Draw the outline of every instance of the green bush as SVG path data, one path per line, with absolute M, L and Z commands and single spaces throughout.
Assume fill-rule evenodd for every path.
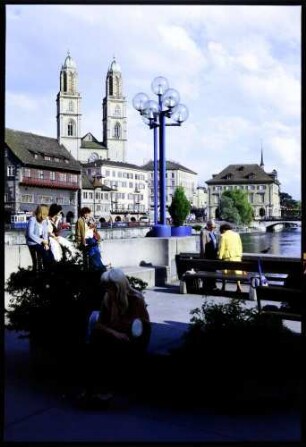
M 192 228 L 193 229 L 197 232 L 201 231 L 202 227 L 201 225 L 193 225 Z
M 77 342 L 85 338 L 88 316 L 91 311 L 100 307 L 101 298 L 100 279 L 100 272 L 85 270 L 80 262 L 64 260 L 53 265 L 46 271 L 34 272 L 31 268 L 25 269 L 21 268 L 16 272 L 12 273 L 7 281 L 5 290 L 10 294 L 11 298 L 6 312 L 8 329 L 23 332 L 32 339 L 36 339 L 45 344 L 55 345 L 71 341 Z
M 274 316 L 261 314 L 254 308 L 247 308 L 242 300 L 234 299 L 224 304 L 218 304 L 205 300 L 201 307 L 191 311 L 191 320 L 189 329 L 185 336 L 183 344 L 176 354 L 185 358 L 184 362 L 193 364 L 195 370 L 203 370 L 202 361 L 205 357 L 205 374 L 218 374 L 225 369 L 228 375 L 255 377 L 262 374 L 271 374 L 284 375 L 288 365 L 294 363 L 299 365 L 300 337 L 283 325 L 282 320 Z M 289 373 L 295 374 L 297 369 Z
M 187 217 L 190 212 L 191 206 L 185 194 L 183 187 L 180 186 L 176 188 L 173 196 L 172 201 L 168 209 L 170 215 L 175 226 L 179 226 L 183 225 Z

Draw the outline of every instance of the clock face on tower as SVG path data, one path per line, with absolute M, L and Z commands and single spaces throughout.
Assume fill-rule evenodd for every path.
M 93 152 L 93 154 L 92 152 L 88 159 L 88 162 L 92 162 L 98 159 L 99 157 L 97 153 Z

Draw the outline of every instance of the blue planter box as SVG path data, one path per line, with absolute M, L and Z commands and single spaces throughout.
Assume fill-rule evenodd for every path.
M 171 229 L 171 236 L 180 237 L 187 236 L 191 236 L 192 228 L 191 226 L 185 225 L 183 226 L 172 226 Z

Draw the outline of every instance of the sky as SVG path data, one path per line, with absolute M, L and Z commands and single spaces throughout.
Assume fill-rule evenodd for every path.
M 6 5 L 5 127 L 56 138 L 56 96 L 59 91 L 60 70 L 68 51 L 77 64 L 79 92 L 82 98 L 82 136 L 89 132 L 102 141 L 102 101 L 105 94 L 105 82 L 107 71 L 114 57 L 121 67 L 124 93 L 127 103 L 128 140 L 126 161 L 140 165 L 153 158 L 153 133 L 144 123 L 132 104 L 133 98 L 138 92 L 144 92 L 152 99 L 158 99 L 151 89 L 151 83 L 156 76 L 166 76 L 170 86 L 180 92 L 180 101 L 188 107 L 190 117 L 179 127 L 167 127 L 165 147 L 166 158 L 177 162 L 197 173 L 199 186 L 205 186 L 205 182 L 230 164 L 260 164 L 261 147 L 263 149 L 265 172 L 277 170 L 282 192 L 288 193 L 296 200 L 301 200 L 301 6 L 169 5 Z

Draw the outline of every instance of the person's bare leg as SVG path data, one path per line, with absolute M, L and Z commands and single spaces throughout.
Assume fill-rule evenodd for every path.
M 240 293 L 242 292 L 240 281 L 237 281 L 237 287 L 236 291 Z

